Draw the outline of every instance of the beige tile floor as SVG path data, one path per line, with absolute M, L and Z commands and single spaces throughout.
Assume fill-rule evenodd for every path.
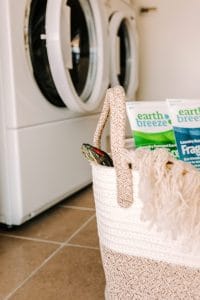
M 21 226 L 9 230 L 0 225 L 0 300 L 65 300 L 104 300 L 104 288 L 105 282 L 99 249 L 95 215 L 95 209 L 93 199 L 91 185 L 80 192 L 61 202 L 54 207 Z

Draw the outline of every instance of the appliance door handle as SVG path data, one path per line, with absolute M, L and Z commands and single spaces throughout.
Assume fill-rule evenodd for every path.
M 61 6 L 57 5 L 58 6 L 54 6 L 52 10 L 48 9 L 48 16 L 46 12 L 46 33 L 47 47 L 51 44 L 59 44 L 59 46 L 62 56 L 65 65 L 67 69 L 72 69 L 73 67 L 72 59 L 71 46 L 71 11 L 70 7 L 66 5 L 65 6 L 63 1 Z
M 69 6 L 65 5 L 64 6 L 63 10 L 62 8 L 62 13 L 60 21 L 60 34 L 61 40 L 62 40 L 66 41 L 66 43 L 62 43 L 62 41 L 61 41 L 61 45 L 63 54 L 63 58 L 65 65 L 68 69 L 72 69 L 73 67 L 72 57 L 71 46 L 71 9 Z

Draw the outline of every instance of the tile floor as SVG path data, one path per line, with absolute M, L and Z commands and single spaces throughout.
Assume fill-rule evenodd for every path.
M 91 185 L 80 192 L 61 202 L 57 205 L 21 226 L 9 230 L 0 225 L 0 300 L 5 300 L 9 299 L 18 300 L 104 300 L 104 289 L 105 281 L 102 267 L 96 226 L 95 211 Z

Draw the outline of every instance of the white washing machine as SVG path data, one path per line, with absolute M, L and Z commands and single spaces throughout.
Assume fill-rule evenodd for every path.
M 103 0 L 106 10 L 108 23 L 109 41 L 110 73 L 110 85 L 114 86 L 119 84 L 123 86 L 125 90 L 127 99 L 134 99 L 138 84 L 138 39 L 136 27 L 135 15 L 134 8 L 133 4 L 131 0 Z
M 138 85 L 138 40 L 134 7 L 134 3 L 130 0 L 102 0 L 104 4 L 106 12 L 107 20 L 108 31 L 109 41 L 109 53 L 110 63 L 109 82 L 110 86 L 121 85 L 124 87 L 126 95 L 126 100 L 131 100 L 135 99 Z M 132 137 L 132 132 L 128 123 L 126 129 L 126 134 L 127 138 Z
M 8 0 L 1 0 L 0 5 L 0 89 L 1 93 L 0 102 L 0 138 L 1 142 L 0 161 L 0 222 L 10 225 L 18 225 L 31 218 L 91 182 L 90 166 L 80 153 L 80 147 L 83 142 L 92 143 L 92 138 L 97 121 L 99 108 L 108 85 L 123 84 L 128 97 L 133 97 L 136 87 L 136 72 L 132 70 L 132 66 L 136 67 L 135 36 L 134 17 L 131 13 L 129 4 L 122 1 L 108 1 L 104 2 L 93 0 L 23 0 L 18 1 Z
M 68 1 L 56 0 L 35 0 L 31 1 L 23 0 L 18 1 L 8 0 L 0 0 L 0 88 L 1 93 L 0 104 L 0 137 L 1 141 L 0 160 L 0 222 L 10 225 L 18 225 L 91 182 L 90 166 L 82 156 L 80 149 L 82 142 L 91 143 L 98 117 L 97 109 L 104 96 L 109 80 L 108 64 L 109 60 L 107 56 L 108 51 L 106 19 L 103 6 L 99 1 L 93 0 Z

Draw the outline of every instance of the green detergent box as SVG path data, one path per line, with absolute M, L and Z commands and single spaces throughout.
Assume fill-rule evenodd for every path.
M 126 107 L 127 113 L 133 135 L 134 141 L 136 147 L 145 147 L 153 150 L 156 148 L 165 148 L 169 150 L 175 157 L 178 157 L 176 144 L 175 137 L 170 118 L 168 112 L 168 107 L 166 102 L 154 101 L 126 101 Z

